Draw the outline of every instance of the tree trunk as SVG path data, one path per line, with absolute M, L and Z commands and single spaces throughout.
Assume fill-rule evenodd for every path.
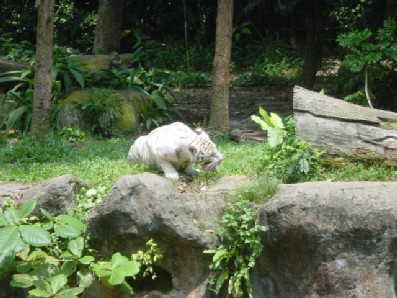
M 214 61 L 213 70 L 213 82 L 210 112 L 209 126 L 215 129 L 226 132 L 230 130 L 229 109 L 229 91 L 230 71 L 229 67 L 231 58 L 232 32 L 233 6 L 233 0 L 218 0 L 218 8 L 216 24 L 216 40 Z
M 50 109 L 52 94 L 52 82 L 51 78 L 52 60 L 53 36 L 53 20 L 55 0 L 41 0 L 38 13 L 38 19 L 36 43 L 35 70 L 35 83 L 33 104 L 31 128 L 31 136 L 42 141 L 50 128 Z
M 98 17 L 96 29 L 95 33 L 94 50 L 94 54 L 109 54 L 113 52 L 120 53 L 120 40 L 122 23 L 123 19 L 124 5 L 124 0 L 100 0 L 98 10 Z
M 308 1 L 306 5 L 305 11 L 306 17 L 305 23 L 306 39 L 305 39 L 301 49 L 304 61 L 302 75 L 299 84 L 304 87 L 309 89 L 312 88 L 315 82 L 317 70 L 319 69 L 321 63 L 322 55 L 322 38 L 323 22 L 321 2 L 317 1 Z

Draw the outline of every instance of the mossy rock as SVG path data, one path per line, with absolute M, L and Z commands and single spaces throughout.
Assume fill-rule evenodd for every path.
M 112 61 L 121 61 L 124 65 L 128 66 L 135 55 L 132 53 L 116 54 L 118 53 L 112 53 L 108 55 L 72 55 L 69 57 L 80 63 L 84 72 L 99 72 L 105 69 L 111 69 L 111 65 Z
M 114 54 L 106 55 L 73 55 L 69 57 L 80 63 L 84 72 L 98 72 L 104 69 L 110 69 L 112 60 L 116 59 L 117 58 L 117 54 L 115 52 Z
M 136 91 L 124 90 L 111 90 L 117 94 L 120 99 L 120 116 L 117 120 L 116 124 L 116 128 L 122 132 L 130 132 L 136 130 L 139 126 L 139 121 L 140 105 L 145 99 L 145 95 Z M 78 126 L 83 126 L 82 114 L 75 106 L 73 101 L 82 101 L 90 99 L 90 90 L 81 90 L 73 92 L 68 96 L 60 101 L 59 105 L 60 107 L 60 111 L 58 115 L 58 123 L 61 127 Z

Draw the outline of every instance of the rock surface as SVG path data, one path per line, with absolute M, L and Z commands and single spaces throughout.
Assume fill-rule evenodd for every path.
M 165 258 L 160 265 L 167 273 L 168 288 L 172 290 L 162 297 L 206 297 L 206 281 L 209 256 L 202 253 L 204 249 L 214 247 L 218 242 L 215 232 L 218 222 L 219 213 L 223 210 L 225 197 L 230 191 L 230 185 L 234 188 L 247 182 L 247 179 L 233 180 L 232 184 L 227 185 L 221 181 L 215 186 L 197 195 L 192 193 L 179 194 L 173 185 L 163 178 L 153 174 L 145 173 L 140 175 L 126 176 L 119 178 L 102 202 L 98 204 L 89 217 L 87 231 L 91 238 L 95 247 L 109 254 L 119 250 L 129 256 L 134 251 L 143 247 L 145 242 L 151 238 L 164 250 Z M 93 291 L 84 297 L 98 297 L 103 290 Z M 159 281 L 160 285 L 167 282 Z
M 397 183 L 365 182 L 313 182 L 280 186 L 276 194 L 266 203 L 259 206 L 258 222 L 269 229 L 263 236 L 264 250 L 258 259 L 253 274 L 254 297 L 287 298 L 373 298 L 377 297 L 388 298 L 395 297 L 397 241 L 397 204 L 395 198 Z M 90 236 L 93 246 L 107 256 L 118 251 L 126 255 L 144 247 L 147 240 L 152 238 L 164 252 L 164 259 L 157 267 L 158 279 L 150 285 L 132 284 L 139 293 L 136 297 L 180 298 L 185 297 L 213 297 L 207 289 L 208 266 L 211 256 L 203 254 L 204 249 L 216 246 L 219 240 L 216 235 L 220 213 L 226 208 L 225 198 L 237 187 L 246 185 L 248 179 L 240 176 L 224 177 L 216 184 L 197 193 L 182 189 L 156 174 L 144 174 L 119 177 L 102 202 L 89 214 L 87 232 Z M 70 206 L 74 192 L 85 184 L 69 174 L 50 180 L 33 188 L 28 196 L 37 197 L 41 207 L 56 210 Z M 106 288 L 95 283 L 90 289 L 84 292 L 83 298 L 126 297 L 115 289 Z M 0 298 L 24 297 L 23 292 L 11 289 L 6 281 L 1 281 L 0 286 Z
M 71 208 L 74 204 L 74 196 L 79 193 L 82 188 L 89 189 L 89 185 L 81 180 L 76 178 L 70 174 L 66 174 L 61 176 L 50 179 L 41 184 L 34 186 L 26 191 L 22 192 L 23 199 L 35 198 L 37 201 L 37 205 L 36 209 L 40 208 L 44 208 L 52 214 L 57 215 L 62 213 L 66 213 L 68 208 Z
M 145 95 L 139 92 L 130 90 L 117 90 L 115 89 L 111 91 L 119 98 L 120 107 L 119 110 L 120 113 L 114 126 L 122 132 L 129 132 L 139 127 L 139 121 L 140 105 L 145 99 Z M 79 90 L 73 92 L 65 98 L 60 101 L 60 111 L 58 112 L 57 119 L 58 124 L 62 127 L 77 126 L 83 126 L 83 121 L 81 111 L 75 107 L 75 101 L 81 101 L 79 102 L 87 101 L 90 97 L 90 90 Z
M 338 183 L 326 182 L 315 182 L 292 185 L 282 185 L 272 199 L 260 208 L 260 223 L 269 227 L 264 240 L 266 247 L 259 261 L 255 275 L 256 297 L 300 298 L 305 297 L 343 298 L 354 297 L 395 297 L 397 222 L 397 204 L 395 195 L 397 191 L 397 183 L 357 182 Z

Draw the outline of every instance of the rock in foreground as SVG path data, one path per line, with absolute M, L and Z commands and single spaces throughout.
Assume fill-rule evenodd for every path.
M 300 298 L 307 297 L 347 298 L 352 297 L 395 297 L 395 258 L 397 251 L 397 203 L 396 199 L 397 183 L 355 182 L 342 183 L 318 182 L 292 185 L 282 185 L 274 197 L 260 209 L 260 222 L 268 227 L 266 238 L 266 250 L 260 258 L 255 276 L 256 297 Z

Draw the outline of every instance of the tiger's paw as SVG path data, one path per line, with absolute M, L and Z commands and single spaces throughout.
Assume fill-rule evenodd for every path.
M 200 170 L 196 169 L 192 166 L 188 166 L 185 171 L 188 175 L 194 176 L 198 176 L 200 174 Z
M 177 173 L 165 173 L 165 178 L 174 180 L 178 180 L 179 178 L 179 174 Z

